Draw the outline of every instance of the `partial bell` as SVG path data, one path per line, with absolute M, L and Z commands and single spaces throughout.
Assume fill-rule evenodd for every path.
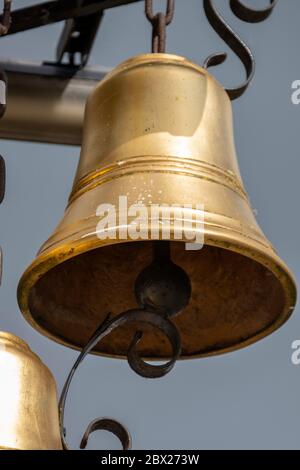
M 26 343 L 18 337 L 6 332 L 0 332 L 0 450 L 62 450 L 59 426 L 58 407 L 55 381 L 50 371 L 32 351 Z

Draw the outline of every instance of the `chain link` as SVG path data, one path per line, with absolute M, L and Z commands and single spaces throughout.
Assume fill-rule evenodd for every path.
M 12 0 L 4 0 L 3 14 L 2 17 L 2 23 L 0 23 L 0 36 L 6 35 L 10 27 L 11 23 L 11 8 Z
M 174 15 L 175 4 L 175 0 L 167 0 L 166 13 L 160 12 L 153 14 L 153 0 L 145 0 L 145 13 L 147 18 L 152 25 L 153 28 L 152 33 L 152 53 L 164 53 L 166 48 L 166 27 L 172 22 Z

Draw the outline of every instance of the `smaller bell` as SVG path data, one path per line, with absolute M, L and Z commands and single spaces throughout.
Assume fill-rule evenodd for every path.
M 27 344 L 18 337 L 6 332 L 0 332 L 0 450 L 62 450 L 59 426 L 56 386 L 53 376 L 37 355 L 33 353 Z

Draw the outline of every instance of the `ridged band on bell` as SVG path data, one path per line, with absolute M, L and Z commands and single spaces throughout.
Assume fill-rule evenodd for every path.
M 0 450 L 62 450 L 58 416 L 58 407 L 55 381 L 50 371 L 32 351 L 24 341 L 10 333 L 0 332 Z
M 291 314 L 296 300 L 296 287 L 292 276 L 258 226 L 240 176 L 234 146 L 231 103 L 224 89 L 207 71 L 184 58 L 172 55 L 154 54 L 135 57 L 120 65 L 97 86 L 87 103 L 81 156 L 70 199 L 64 217 L 51 237 L 42 247 L 36 259 L 24 274 L 19 284 L 18 297 L 21 310 L 29 322 L 42 333 L 61 343 L 80 349 L 109 311 L 116 315 L 135 306 L 134 285 L 137 276 L 152 260 L 152 242 L 143 240 L 99 239 L 96 228 L 99 218 L 96 214 L 98 204 L 105 203 L 118 207 L 119 195 L 127 196 L 128 205 L 141 202 L 147 205 L 204 205 L 204 248 L 197 251 L 185 251 L 185 242 L 189 239 L 174 240 L 174 219 L 169 222 L 172 260 L 184 269 L 191 281 L 192 293 L 189 305 L 174 320 L 182 339 L 182 358 L 205 356 L 230 351 L 257 341 L 282 325 Z M 126 354 L 135 329 L 134 325 L 124 325 L 102 341 L 94 351 L 99 354 L 122 357 Z M 145 358 L 167 358 L 171 349 L 160 332 L 149 329 L 144 336 L 140 348 Z M 194 217 L 197 209 L 185 209 L 182 213 L 182 220 Z

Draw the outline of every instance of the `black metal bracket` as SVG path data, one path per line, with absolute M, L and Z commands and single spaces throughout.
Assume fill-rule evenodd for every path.
M 98 29 L 105 10 L 124 5 L 135 3 L 143 0 L 65 0 L 61 1 L 49 1 L 25 8 L 11 11 L 11 24 L 7 34 L 11 34 L 62 21 L 66 21 L 57 49 L 57 65 L 63 65 L 63 57 L 68 53 L 69 59 L 68 66 L 75 68 L 81 68 L 86 64 Z M 204 10 L 209 22 L 217 33 L 240 59 L 244 66 L 246 73 L 246 80 L 240 85 L 234 88 L 226 90 L 231 100 L 241 96 L 247 89 L 255 73 L 255 61 L 251 50 L 233 30 L 217 10 L 212 0 L 203 0 Z M 270 16 L 278 0 L 269 0 L 269 5 L 263 9 L 257 10 L 249 7 L 240 0 L 229 0 L 231 10 L 241 20 L 250 23 L 262 22 Z M 227 53 L 217 53 L 209 56 L 204 63 L 205 68 L 222 64 L 226 59 Z M 4 15 L 0 15 L 0 24 L 5 20 Z M 80 54 L 80 61 L 76 64 L 76 56 Z
M 13 34 L 58 22 L 67 20 L 73 18 L 88 16 L 98 13 L 98 14 L 108 9 L 137 2 L 143 0 L 70 0 L 56 1 L 52 0 L 35 5 L 11 11 L 11 25 L 7 34 Z M 3 14 L 0 17 L 0 22 L 3 22 Z
M 65 23 L 65 25 L 58 43 L 56 56 L 58 64 L 62 63 L 65 55 L 68 55 L 68 64 L 71 66 L 76 66 L 83 68 L 87 63 L 92 47 L 104 13 L 101 11 L 93 14 L 75 18 L 68 19 Z M 77 56 L 80 56 L 79 63 L 77 63 Z
M 98 30 L 105 10 L 116 7 L 136 2 L 141 0 L 66 0 L 62 1 L 50 1 L 41 3 L 36 5 L 16 10 L 11 12 L 10 27 L 4 34 L 12 34 L 51 24 L 56 22 L 65 21 L 65 25 L 58 43 L 56 55 L 58 65 L 63 65 L 64 56 L 68 56 L 67 65 L 72 67 L 83 68 L 87 62 Z M 0 15 L 0 25 L 5 19 L 5 14 Z

